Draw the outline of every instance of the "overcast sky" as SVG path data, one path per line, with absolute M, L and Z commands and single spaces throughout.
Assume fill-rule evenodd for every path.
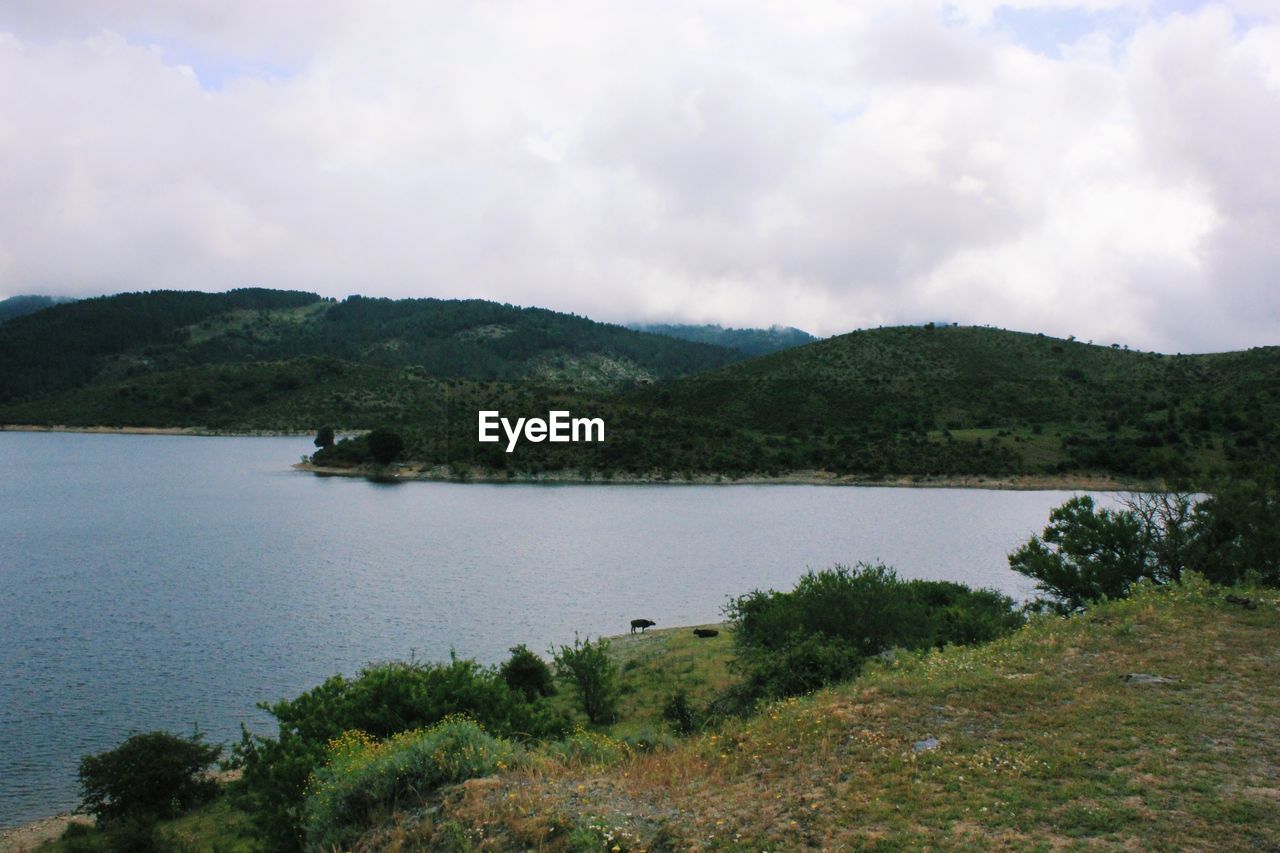
M 1176 353 L 1280 343 L 1280 1 L 1203 2 L 828 2 L 824 0 L 424 2 L 420 0 L 174 0 L 0 0 L 0 293 L 90 294 L 159 288 L 220 290 L 247 285 L 388 296 L 480 297 L 574 312 L 603 320 L 788 324 L 826 335 L 875 325 L 939 321 L 986 324 Z

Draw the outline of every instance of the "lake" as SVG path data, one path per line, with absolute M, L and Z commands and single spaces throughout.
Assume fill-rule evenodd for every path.
M 113 747 L 132 732 L 164 729 L 189 734 L 195 724 L 215 742 L 236 739 L 240 724 L 271 730 L 255 702 L 293 696 L 337 672 L 352 674 L 368 661 L 393 658 L 444 659 L 451 652 L 495 663 L 521 641 L 537 651 L 572 640 L 575 630 L 592 636 L 626 632 L 630 618 L 651 618 L 661 627 L 718 621 L 726 598 L 758 588 L 789 588 L 806 569 L 883 560 L 907 577 L 956 580 L 1026 598 L 1032 586 L 1007 568 L 1006 555 L 1047 523 L 1048 511 L 1073 493 L 803 486 L 703 486 L 382 484 L 299 473 L 288 466 L 313 449 L 308 438 L 233 438 L 0 432 L 0 827 L 75 806 L 78 757 Z

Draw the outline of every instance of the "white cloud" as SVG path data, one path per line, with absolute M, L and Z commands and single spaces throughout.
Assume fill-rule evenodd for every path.
M 219 289 L 250 284 L 344 294 L 479 296 L 607 318 L 794 324 L 823 334 L 883 323 L 954 319 L 1183 351 L 1277 343 L 1280 175 L 1272 149 L 1280 129 L 1280 32 L 1260 5 L 1171 14 L 1154 2 L 1016 3 L 1051 16 L 1067 40 L 1051 57 L 1038 35 L 996 24 L 1010 4 L 705 2 L 644 4 L 472 2 L 95 3 L 0 3 L 0 293 L 88 293 L 156 287 Z

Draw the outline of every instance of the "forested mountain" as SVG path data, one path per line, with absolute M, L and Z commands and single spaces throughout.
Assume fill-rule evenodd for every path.
M 23 316 L 59 304 L 75 301 L 68 297 L 58 297 L 38 295 L 18 295 L 0 301 L 0 324 L 17 317 Z
M 1169 478 L 1200 482 L 1230 466 L 1280 463 L 1280 347 L 1210 355 L 1160 355 L 981 327 L 924 326 L 864 330 L 752 359 L 729 349 L 600 324 L 575 316 L 473 300 L 322 299 L 312 294 L 243 289 L 224 294 L 171 293 L 130 294 L 57 306 L 0 326 L 0 423 L 197 427 L 224 430 L 308 430 L 324 424 L 357 431 L 389 426 L 406 439 L 405 458 L 422 463 L 524 475 L 567 469 L 610 474 L 739 475 L 814 470 L 861 477 L 1098 474 L 1131 479 Z M 476 411 L 493 408 L 513 418 L 544 416 L 551 407 L 606 420 L 604 444 L 521 443 L 514 452 L 477 440 Z M 369 450 L 358 441 L 320 454 L 320 461 L 341 465 L 365 462 Z
M 522 308 L 479 300 L 375 299 L 353 296 L 339 303 L 308 293 L 245 289 L 218 294 L 169 291 L 126 294 L 80 301 L 22 317 L 0 327 L 0 405 L 40 399 L 61 391 L 217 365 L 270 363 L 317 357 L 386 368 L 412 368 L 429 377 L 551 381 L 570 386 L 610 387 L 624 381 L 670 378 L 724 365 L 743 357 L 732 350 L 649 335 L 539 308 Z
M 804 331 L 792 327 L 774 326 L 766 329 L 754 328 L 727 328 L 717 325 L 649 324 L 632 324 L 628 327 L 643 332 L 670 336 L 681 339 L 727 347 L 751 356 L 763 355 L 806 344 L 818 339 Z

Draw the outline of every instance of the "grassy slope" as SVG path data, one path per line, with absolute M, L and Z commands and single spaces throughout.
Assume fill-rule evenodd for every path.
M 409 819 L 397 829 L 368 836 L 378 848 L 398 842 L 447 847 L 463 839 L 480 849 L 560 849 L 596 845 L 596 849 L 775 849 L 926 845 L 977 849 L 1079 846 L 1222 849 L 1277 846 L 1280 842 L 1280 606 L 1276 592 L 1250 593 L 1263 604 L 1253 612 L 1228 603 L 1220 590 L 1195 586 L 1140 593 L 1134 600 L 1103 604 L 1083 617 L 1042 620 L 1007 639 L 979 648 L 949 650 L 873 669 L 849 685 L 773 706 L 759 716 L 607 769 L 543 766 L 459 787 L 435 819 Z M 1158 685 L 1126 684 L 1126 673 L 1154 673 L 1177 681 Z M 912 744 L 932 735 L 940 742 L 936 750 L 915 753 Z

